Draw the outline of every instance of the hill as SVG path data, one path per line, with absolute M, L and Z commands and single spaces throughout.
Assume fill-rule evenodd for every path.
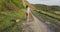
M 36 9 L 47 11 L 51 11 L 49 10 L 54 11 L 60 11 L 60 6 L 50 6 L 42 4 L 31 4 L 34 5 L 36 7 L 38 8 Z
M 33 4 L 33 6 L 34 6 L 39 10 L 47 11 L 51 12 L 55 12 L 53 13 L 57 12 L 60 12 L 60 6 L 51 6 L 40 4 Z M 57 14 L 60 14 L 60 13 L 56 13 Z
M 33 4 L 33 6 L 34 6 L 39 10 L 41 10 L 39 11 L 45 14 L 49 15 L 55 18 L 59 18 L 60 20 L 60 15 L 59 17 L 60 13 L 59 14 L 60 10 L 60 7 L 58 6 L 51 6 L 39 4 Z M 54 15 L 56 16 L 53 16 Z
M 22 0 L 0 0 L 0 32 L 23 32 L 23 27 L 22 26 L 23 21 L 25 21 L 25 17 L 24 16 L 25 16 L 25 11 L 24 11 L 25 9 L 24 9 L 23 3 L 22 3 Z M 59 24 L 60 25 L 60 14 L 55 12 L 55 11 L 60 11 L 60 7 L 59 6 L 47 6 L 48 5 L 34 4 L 34 5 L 32 4 L 32 5 L 29 3 L 27 1 L 25 2 L 26 4 L 25 5 L 29 5 L 31 7 L 32 10 L 35 10 L 36 9 L 36 11 L 33 11 L 33 14 L 35 14 L 36 16 L 38 16 L 39 19 L 41 17 L 41 19 L 43 19 L 44 21 L 50 22 L 51 24 L 56 27 L 56 30 L 58 30 L 59 31 L 60 29 L 59 28 L 60 28 Z M 16 22 L 16 20 L 19 20 L 19 22 Z M 38 11 L 37 10 L 38 10 Z
M 56 32 L 59 32 L 60 30 L 60 23 L 59 25 L 60 21 L 60 6 L 51 6 L 40 4 L 31 4 L 37 9 L 33 11 L 32 11 L 34 15 L 45 23 L 46 23 L 53 26 L 56 30 Z
M 22 1 L 23 0 L 0 0 L 0 32 L 22 32 L 22 24 L 24 20 L 25 22 L 24 18 L 25 20 L 24 16 L 25 12 L 24 11 L 24 7 Z M 16 20 L 20 20 L 19 21 L 17 24 Z

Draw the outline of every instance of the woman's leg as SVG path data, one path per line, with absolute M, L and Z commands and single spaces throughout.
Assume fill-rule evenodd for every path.
M 28 13 L 26 13 L 26 20 L 29 21 L 28 18 Z
M 29 21 L 30 15 L 29 11 L 27 14 L 26 12 L 26 20 Z
M 30 13 L 28 11 L 28 22 L 30 18 Z

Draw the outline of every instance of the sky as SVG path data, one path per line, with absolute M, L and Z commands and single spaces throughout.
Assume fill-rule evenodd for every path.
M 33 4 L 40 4 L 51 5 L 56 5 L 60 6 L 60 0 L 26 0 L 29 2 Z

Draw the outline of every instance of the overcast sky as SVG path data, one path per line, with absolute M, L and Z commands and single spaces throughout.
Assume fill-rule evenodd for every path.
M 26 0 L 30 2 L 30 3 L 37 4 L 41 4 L 52 5 L 59 5 L 60 7 L 60 0 Z

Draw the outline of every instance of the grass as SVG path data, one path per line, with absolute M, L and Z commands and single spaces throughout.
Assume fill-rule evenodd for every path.
M 22 22 L 24 21 L 24 13 L 25 14 L 23 10 L 19 11 L 12 11 L 14 12 L 10 11 L 5 11 L 7 12 L 3 11 L 5 12 L 0 11 L 0 31 L 3 31 L 6 27 L 13 27 L 11 26 L 15 24 L 16 26 L 16 19 L 20 19 L 20 22 Z M 22 23 L 18 23 L 20 24 Z M 7 29 L 8 29 L 9 28 L 7 28 Z M 6 31 L 6 30 L 5 29 L 5 31 Z M 23 21 L 22 21 L 22 20 L 23 20 Z
M 11 0 L 13 4 L 14 3 L 17 7 L 22 8 L 23 7 L 22 0 L 18 1 L 20 0 Z
M 24 7 L 21 1 L 17 0 L 0 0 L 0 32 L 23 32 L 22 28 L 23 30 L 22 24 L 25 20 L 25 14 Z M 16 20 L 19 19 L 20 20 L 17 24 Z M 17 8 L 17 12 L 16 10 Z
M 45 22 L 50 22 L 50 23 L 56 30 L 56 32 L 59 32 L 60 30 L 60 21 L 59 21 L 56 19 L 52 18 L 45 14 L 35 11 L 33 11 L 33 14 L 42 21 Z
M 39 12 L 52 17 L 57 19 L 60 20 L 60 14 L 55 13 L 55 11 L 59 11 L 60 9 L 59 10 L 60 7 L 58 6 L 51 6 L 40 4 L 32 4 L 37 8 L 36 11 L 38 9 Z
M 40 10 L 41 13 L 46 14 L 55 18 L 59 19 L 60 21 L 60 15 L 57 15 L 49 12 L 41 11 Z

